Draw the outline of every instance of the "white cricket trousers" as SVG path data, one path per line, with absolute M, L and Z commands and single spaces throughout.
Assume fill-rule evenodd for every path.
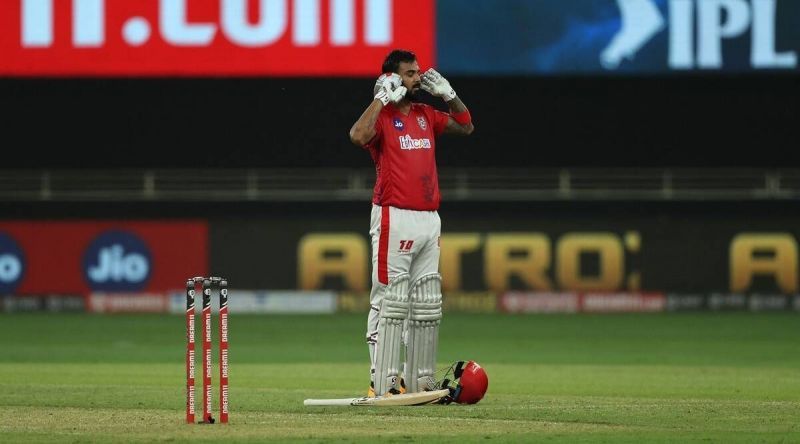
M 393 207 L 372 205 L 370 232 L 372 247 L 372 283 L 366 336 L 371 360 L 371 376 L 375 370 L 375 350 L 379 318 L 379 312 L 385 288 L 394 276 L 404 273 L 409 273 L 409 288 L 424 274 L 439 272 L 441 221 L 437 211 L 421 211 L 401 209 Z

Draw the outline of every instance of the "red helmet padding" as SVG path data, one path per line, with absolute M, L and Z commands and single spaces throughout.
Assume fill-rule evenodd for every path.
M 469 361 L 464 368 L 459 380 L 459 384 L 460 392 L 455 400 L 457 403 L 466 404 L 472 404 L 476 403 L 482 399 L 488 388 L 488 376 L 482 367 L 473 361 Z

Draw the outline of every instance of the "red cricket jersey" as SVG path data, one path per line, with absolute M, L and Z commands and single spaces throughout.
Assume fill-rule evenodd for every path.
M 443 132 L 450 116 L 426 104 L 412 103 L 408 116 L 403 114 L 391 103 L 382 109 L 375 124 L 376 135 L 364 148 L 369 149 L 376 166 L 376 180 L 372 202 L 377 205 L 422 211 L 431 211 L 438 210 L 440 201 L 435 153 L 435 137 Z

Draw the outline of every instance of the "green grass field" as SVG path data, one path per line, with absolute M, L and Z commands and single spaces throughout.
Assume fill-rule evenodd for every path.
M 443 367 L 460 358 L 474 359 L 483 365 L 491 379 L 487 396 L 479 404 L 393 408 L 306 408 L 301 402 L 308 397 L 350 397 L 365 394 L 368 382 L 367 350 L 363 341 L 364 315 L 308 316 L 232 316 L 230 323 L 231 420 L 229 425 L 184 425 L 184 318 L 164 315 L 113 316 L 49 314 L 0 314 L 0 439 L 4 442 L 185 442 L 202 440 L 247 441 L 382 441 L 519 442 L 800 442 L 800 318 L 795 314 L 716 314 L 492 316 L 447 314 L 442 326 L 439 362 Z M 218 405 L 215 373 L 215 411 Z

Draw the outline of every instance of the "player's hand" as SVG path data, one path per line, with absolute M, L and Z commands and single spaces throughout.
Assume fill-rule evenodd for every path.
M 393 89 L 401 85 L 402 81 L 399 75 L 395 73 L 384 73 L 379 76 L 376 80 L 374 88 L 374 94 L 377 94 L 383 86 L 387 79 L 393 85 Z
M 443 98 L 447 102 L 454 99 L 456 97 L 456 93 L 447 80 L 439 73 L 432 68 L 421 75 L 421 88 L 434 96 Z
M 407 88 L 403 86 L 401 77 L 395 73 L 389 75 L 383 74 L 377 79 L 375 87 L 377 91 L 374 98 L 381 101 L 385 107 L 390 102 L 397 103 L 404 98 L 407 92 Z

